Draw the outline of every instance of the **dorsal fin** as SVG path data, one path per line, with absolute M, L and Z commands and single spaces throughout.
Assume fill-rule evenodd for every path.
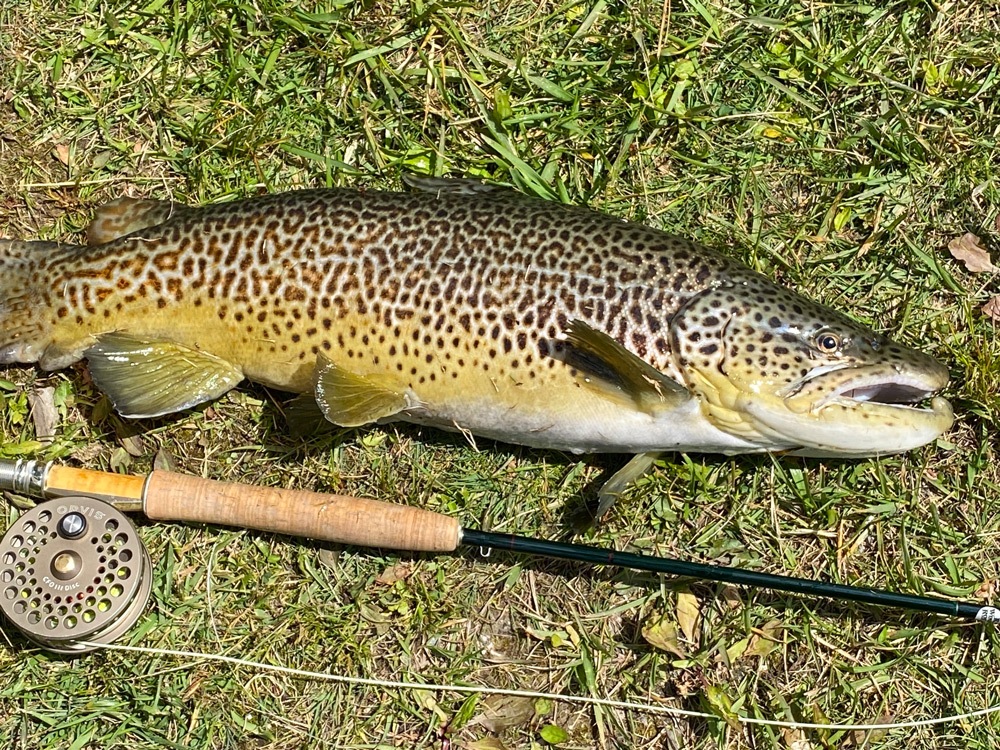
M 185 205 L 168 201 L 122 197 L 99 208 L 87 231 L 87 240 L 89 245 L 101 245 L 140 230 L 151 227 L 193 210 Z
M 502 186 L 487 184 L 471 178 L 451 178 L 433 177 L 421 175 L 403 174 L 402 181 L 407 185 L 421 192 L 436 194 L 471 195 L 507 191 L 511 189 Z

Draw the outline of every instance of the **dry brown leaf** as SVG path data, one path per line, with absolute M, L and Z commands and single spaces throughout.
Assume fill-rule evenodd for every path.
M 881 729 L 874 730 L 855 730 L 851 733 L 850 737 L 859 748 L 870 748 L 877 747 L 887 734 L 889 730 Z M 890 723 L 894 721 L 894 716 L 887 711 L 883 712 L 876 723 Z
M 130 422 L 126 422 L 120 419 L 114 419 L 114 427 L 116 436 L 122 448 L 132 457 L 141 457 L 145 455 L 145 450 L 140 428 L 134 423 Z
M 786 746 L 790 750 L 810 750 L 813 746 L 810 742 L 804 731 L 799 729 L 784 728 L 782 731 L 782 737 Z
M 341 556 L 341 550 L 323 547 L 319 549 L 318 556 L 319 562 L 326 567 L 333 569 L 337 569 L 339 560 Z
M 990 299 L 982 308 L 983 314 L 996 321 L 1000 321 L 1000 294 Z
M 176 473 L 180 471 L 176 461 L 171 453 L 166 449 L 161 447 L 154 456 L 153 463 L 153 469 L 158 470 L 167 471 Z
M 412 573 L 412 569 L 410 565 L 405 563 L 398 563 L 390 566 L 382 571 L 382 572 L 376 579 L 377 583 L 385 585 L 391 585 L 399 581 L 404 580 Z
M 480 724 L 492 732 L 501 732 L 509 728 L 525 724 L 532 720 L 535 715 L 535 704 L 534 699 L 525 697 L 497 695 L 491 695 L 483 701 L 484 711 L 472 719 L 469 723 Z
M 53 441 L 59 421 L 59 414 L 54 402 L 54 387 L 45 387 L 36 389 L 29 394 L 28 398 L 30 406 L 31 417 L 35 428 L 36 439 L 40 442 L 47 445 Z
M 500 739 L 491 737 L 485 737 L 469 743 L 465 745 L 466 750 L 508 750 L 508 746 L 503 743 Z
M 990 579 L 986 579 L 978 586 L 973 595 L 977 599 L 984 599 L 990 601 L 995 598 L 997 586 L 995 581 Z
M 680 591 L 677 596 L 676 613 L 677 621 L 687 641 L 697 647 L 700 640 L 697 626 L 700 613 L 698 599 L 688 591 Z
M 648 621 L 642 628 L 642 637 L 653 647 L 673 654 L 683 659 L 688 657 L 679 641 L 677 626 L 664 615 L 661 615 Z
M 137 434 L 119 435 L 119 441 L 124 449 L 133 457 L 141 457 L 145 455 L 145 451 L 142 440 L 140 435 Z
M 68 146 L 64 144 L 57 144 L 53 150 L 53 155 L 63 164 L 69 166 L 71 159 L 70 151 Z
M 767 623 L 758 629 L 754 629 L 754 633 L 751 635 L 749 644 L 747 649 L 744 654 L 748 656 L 764 657 L 780 647 L 780 631 L 782 627 L 780 620 L 772 620 Z
M 731 610 L 740 608 L 744 606 L 741 594 L 741 590 L 736 586 L 728 584 L 724 584 L 720 587 L 719 596 L 727 610 Z
M 750 638 L 743 638 L 730 645 L 725 651 L 725 657 L 730 665 L 735 662 L 745 654 L 749 646 Z
M 996 272 L 1000 269 L 992 263 L 988 252 L 981 242 L 979 237 L 971 233 L 966 234 L 949 242 L 948 249 L 953 257 L 963 262 L 967 270 L 973 273 L 990 272 Z

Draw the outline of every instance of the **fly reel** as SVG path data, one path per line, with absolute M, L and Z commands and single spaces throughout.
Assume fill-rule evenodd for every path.
M 108 644 L 128 630 L 140 616 L 149 598 L 152 583 L 150 558 L 134 526 L 127 516 L 104 502 L 85 496 L 57 498 L 37 505 L 15 521 L 0 541 L 0 611 L 26 638 L 43 647 L 60 653 L 78 654 L 94 649 L 88 643 Z

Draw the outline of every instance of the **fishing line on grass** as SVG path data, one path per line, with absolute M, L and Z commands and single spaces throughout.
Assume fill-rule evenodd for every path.
M 305 678 L 351 685 L 360 685 L 384 689 L 420 690 L 530 698 L 593 706 L 598 706 L 693 718 L 720 720 L 726 718 L 719 715 L 667 706 L 603 698 L 467 685 L 420 683 L 398 680 L 384 680 L 313 671 L 259 662 L 221 654 L 93 642 L 83 644 L 93 648 L 161 656 L 168 656 L 190 661 L 202 660 L 229 664 L 235 666 Z M 983 709 L 941 717 L 899 722 L 851 724 L 802 722 L 739 716 L 732 717 L 741 724 L 796 729 L 811 729 L 831 731 L 861 731 L 917 728 L 959 722 L 1000 712 L 1000 703 Z

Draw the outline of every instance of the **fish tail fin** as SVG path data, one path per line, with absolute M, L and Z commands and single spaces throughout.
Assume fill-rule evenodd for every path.
M 0 365 L 15 363 L 38 363 L 51 341 L 51 319 L 49 313 L 50 304 L 44 283 L 45 275 L 40 270 L 40 262 L 66 246 L 50 242 L 0 239 Z

